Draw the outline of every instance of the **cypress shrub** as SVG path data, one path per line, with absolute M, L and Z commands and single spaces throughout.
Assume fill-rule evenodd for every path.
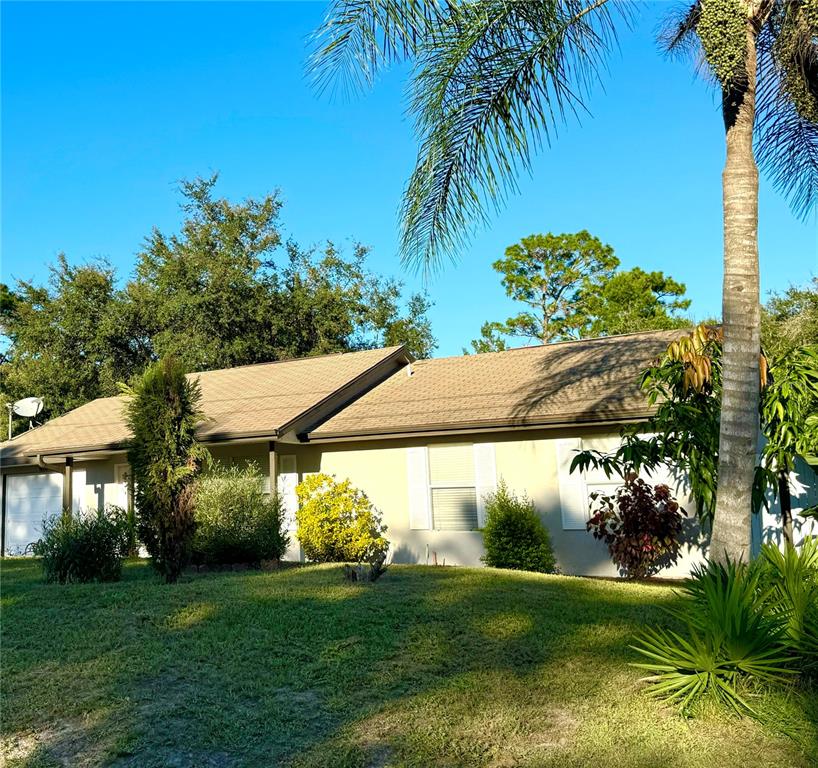
M 198 380 L 188 379 L 180 362 L 171 357 L 165 357 L 149 367 L 131 388 L 124 389 L 127 396 L 126 416 L 132 435 L 128 449 L 128 457 L 134 476 L 139 536 L 152 558 L 154 566 L 169 583 L 175 582 L 188 561 L 195 527 L 193 489 L 193 482 L 204 460 L 209 460 L 209 453 L 195 440 L 195 430 L 202 418 L 199 408 L 201 396 Z

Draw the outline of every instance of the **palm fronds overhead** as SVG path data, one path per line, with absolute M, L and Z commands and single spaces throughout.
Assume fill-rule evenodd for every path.
M 779 0 L 759 37 L 759 86 L 757 96 L 757 154 L 759 165 L 775 186 L 789 201 L 795 213 L 803 218 L 818 207 L 818 4 L 805 0 Z
M 515 192 L 520 171 L 530 171 L 532 157 L 554 134 L 565 118 L 585 111 L 585 99 L 605 64 L 606 56 L 616 39 L 615 13 L 627 11 L 613 2 L 560 1 L 534 2 L 485 1 L 461 6 L 455 20 L 419 58 L 412 90 L 412 103 L 420 144 L 417 162 L 404 199 L 402 250 L 405 260 L 416 266 L 435 267 L 441 256 L 455 254 L 476 224 L 484 223 L 489 208 L 499 206 L 510 192 Z
M 553 139 L 565 119 L 583 114 L 592 86 L 599 80 L 621 25 L 627 25 L 638 5 L 621 0 L 335 0 L 318 34 L 311 69 L 320 90 L 368 88 L 381 68 L 400 61 L 411 61 L 410 108 L 420 146 L 415 167 L 405 192 L 402 207 L 402 256 L 410 265 L 428 270 L 437 266 L 443 257 L 456 255 L 474 230 L 518 188 L 520 172 L 530 172 L 533 156 Z M 815 0 L 771 0 L 756 9 L 759 62 L 757 144 L 759 164 L 800 215 L 805 216 L 818 205 L 818 6 Z M 705 73 L 710 69 L 699 40 L 704 4 L 715 0 L 687 0 L 669 19 L 660 41 L 673 54 L 694 53 L 697 67 Z
M 476 224 L 485 222 L 489 208 L 498 206 L 516 189 L 519 172 L 530 170 L 532 157 L 553 135 L 565 118 L 585 111 L 584 101 L 605 65 L 606 56 L 615 43 L 618 23 L 628 21 L 631 7 L 619 0 L 478 0 L 468 3 L 413 2 L 409 0 L 384 0 L 377 2 L 338 2 L 318 36 L 323 44 L 312 63 L 322 86 L 350 72 L 357 83 L 369 83 L 381 65 L 409 57 L 415 65 L 411 89 L 411 109 L 420 143 L 416 166 L 403 199 L 402 255 L 407 263 L 427 270 L 436 267 L 444 256 L 454 256 Z

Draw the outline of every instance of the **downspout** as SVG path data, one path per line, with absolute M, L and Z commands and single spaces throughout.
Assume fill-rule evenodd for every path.
M 58 472 L 61 471 L 57 469 L 52 465 L 47 464 L 42 458 L 42 454 L 36 454 L 36 463 L 38 467 L 47 471 Z

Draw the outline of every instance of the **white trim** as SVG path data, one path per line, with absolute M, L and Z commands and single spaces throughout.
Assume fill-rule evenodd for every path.
M 297 529 L 297 522 L 296 518 L 297 504 L 296 487 L 298 483 L 297 460 L 295 455 L 277 455 L 277 462 L 278 472 L 276 488 L 282 503 L 284 514 L 284 525 L 286 530 L 293 531 Z
M 586 483 L 583 474 L 577 471 L 570 473 L 570 466 L 578 450 L 582 450 L 582 439 L 578 437 L 558 439 L 556 443 L 557 471 L 559 484 L 562 530 L 586 530 L 586 523 L 589 518 L 588 507 L 588 495 Z
M 432 528 L 431 501 L 429 480 L 428 449 L 424 447 L 410 447 L 406 449 L 409 522 L 410 529 L 417 530 L 428 530 Z
M 486 496 L 496 491 L 497 481 L 495 447 L 495 443 L 475 443 L 473 448 L 477 502 L 477 524 L 479 529 L 484 528 L 486 523 Z

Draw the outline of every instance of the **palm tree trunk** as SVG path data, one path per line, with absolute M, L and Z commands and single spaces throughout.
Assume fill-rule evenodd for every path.
M 724 339 L 723 360 L 723 387 L 719 449 L 719 473 L 717 502 L 712 531 L 711 556 L 718 561 L 749 559 L 751 543 L 752 488 L 758 436 L 760 321 L 760 298 L 757 231 L 758 227 L 758 173 L 753 150 L 753 132 L 755 115 L 756 63 L 755 31 L 748 23 L 746 59 L 747 79 L 723 90 L 723 111 L 726 134 L 726 160 L 723 172 L 724 255 L 723 308 Z

